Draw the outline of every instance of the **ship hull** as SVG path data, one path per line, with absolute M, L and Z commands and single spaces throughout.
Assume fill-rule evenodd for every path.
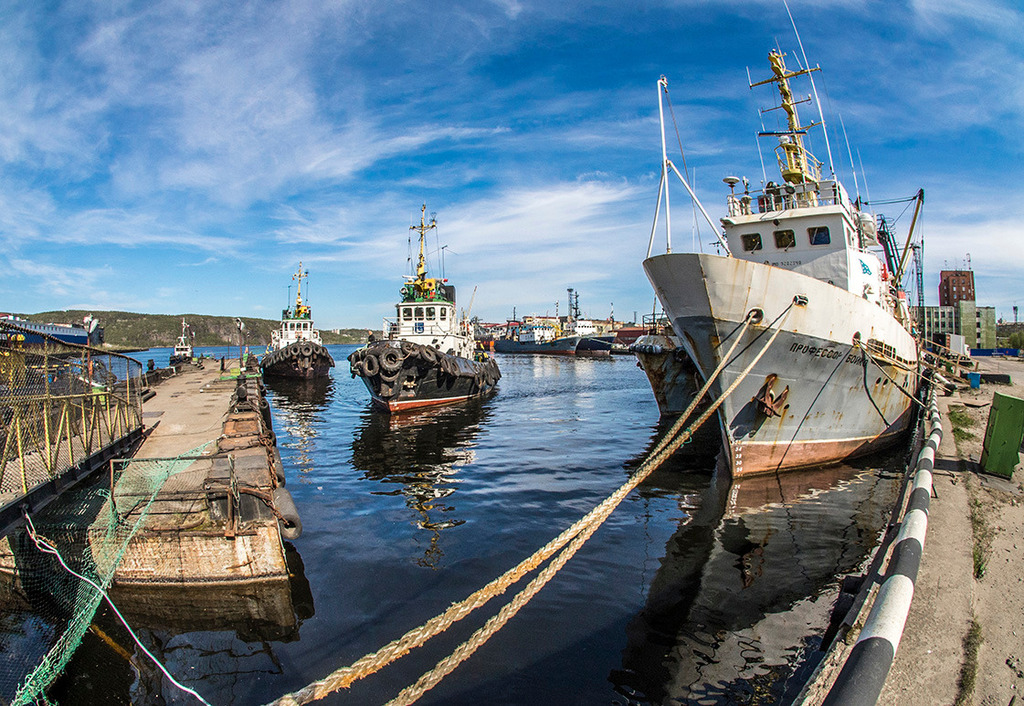
M 699 254 L 666 254 L 647 259 L 643 265 L 681 344 L 680 365 L 692 365 L 697 372 L 694 384 L 704 382 L 717 367 L 737 336 L 742 335 L 733 355 L 711 387 L 710 398 L 717 399 L 738 380 L 737 386 L 718 409 L 718 420 L 732 475 L 738 477 L 827 464 L 876 451 L 897 441 L 912 421 L 912 396 L 916 394 L 917 352 L 913 338 L 892 316 L 873 303 L 824 282 L 788 270 L 734 258 Z M 763 319 L 740 334 L 743 320 L 753 308 L 763 311 Z M 655 392 L 674 408 L 684 403 L 677 391 L 666 389 Z M 753 362 L 777 327 L 782 331 L 744 378 L 741 373 Z M 857 342 L 886 354 L 869 356 Z
M 324 346 L 308 341 L 304 341 L 291 344 L 285 347 L 267 353 L 260 361 L 260 367 L 263 375 L 267 377 L 275 377 L 295 379 L 307 379 L 328 376 L 330 370 L 335 364 L 333 358 Z
M 361 378 L 370 393 L 373 404 L 384 411 L 395 413 L 457 403 L 473 398 L 487 396 L 493 392 L 501 376 L 496 363 L 490 358 L 484 361 L 470 360 L 461 356 L 444 354 L 431 348 L 405 341 L 385 341 L 370 344 L 349 356 L 351 376 Z
M 581 338 L 577 336 L 568 336 L 537 343 L 506 339 L 495 339 L 493 350 L 498 353 L 523 354 L 570 355 L 575 355 Z
M 576 348 L 576 355 L 596 357 L 610 356 L 614 339 L 614 335 L 603 335 L 601 336 L 585 336 L 581 337 Z

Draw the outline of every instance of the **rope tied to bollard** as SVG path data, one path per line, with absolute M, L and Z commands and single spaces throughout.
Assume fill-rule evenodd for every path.
M 517 613 L 562 567 L 603 523 L 625 497 L 659 467 L 709 419 L 747 376 L 776 339 L 795 303 L 795 299 L 771 324 L 779 323 L 761 349 L 724 392 L 684 431 L 680 431 L 701 400 L 729 362 L 747 327 L 761 319 L 763 313 L 754 309 L 745 317 L 740 334 L 688 408 L 651 452 L 631 478 L 591 511 L 525 560 L 462 601 L 453 604 L 444 612 L 374 652 L 297 691 L 281 696 L 268 706 L 301 706 L 348 687 L 356 681 L 371 675 L 444 631 L 449 627 L 506 590 L 564 548 L 558 556 L 528 585 L 449 656 L 439 662 L 413 685 L 404 690 L 386 706 L 405 706 L 414 702 L 470 656 Z

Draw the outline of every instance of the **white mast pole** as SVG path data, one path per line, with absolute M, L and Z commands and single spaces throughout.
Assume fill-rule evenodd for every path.
M 662 156 L 662 182 L 664 190 L 664 195 L 666 215 L 666 252 L 671 254 L 671 227 L 669 194 L 667 174 L 667 170 L 670 163 L 667 156 L 667 151 L 665 133 L 665 127 L 662 92 L 667 89 L 667 77 L 661 76 L 658 82 L 658 97 L 659 113 L 661 132 Z

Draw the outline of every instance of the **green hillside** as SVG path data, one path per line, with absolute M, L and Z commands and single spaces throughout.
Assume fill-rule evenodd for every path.
M 139 349 L 173 346 L 181 332 L 181 319 L 185 319 L 194 332 L 196 346 L 238 345 L 238 330 L 235 323 L 235 317 L 192 314 L 166 315 L 110 311 L 64 310 L 21 315 L 31 321 L 41 323 L 66 323 L 81 322 L 84 316 L 92 314 L 104 329 L 105 345 L 109 347 Z M 247 345 L 254 346 L 266 345 L 271 339 L 271 332 L 279 328 L 279 321 L 255 318 L 241 317 L 245 325 L 245 341 Z M 366 342 L 366 329 L 343 329 L 340 334 L 321 332 L 325 344 Z

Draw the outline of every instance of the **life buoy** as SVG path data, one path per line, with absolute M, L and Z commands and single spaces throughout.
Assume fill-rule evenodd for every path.
M 378 374 L 380 370 L 380 365 L 377 356 L 372 353 L 367 353 L 362 362 L 363 375 L 367 377 L 372 377 Z
M 379 362 L 382 373 L 396 374 L 401 369 L 402 361 L 402 355 L 399 349 L 390 347 L 379 353 Z

